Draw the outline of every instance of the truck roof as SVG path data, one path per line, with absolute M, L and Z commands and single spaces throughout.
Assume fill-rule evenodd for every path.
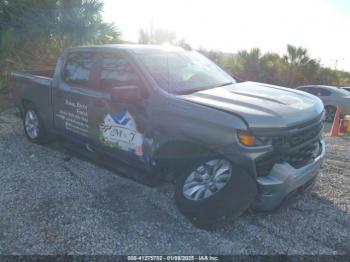
M 65 49 L 68 51 L 80 51 L 95 50 L 93 51 L 99 50 L 99 51 L 115 49 L 123 50 L 131 52 L 138 54 L 149 53 L 158 52 L 156 53 L 163 52 L 167 52 L 182 51 L 184 50 L 180 47 L 173 46 L 169 45 L 150 45 L 130 44 L 110 44 L 106 45 L 97 45 L 81 46 Z

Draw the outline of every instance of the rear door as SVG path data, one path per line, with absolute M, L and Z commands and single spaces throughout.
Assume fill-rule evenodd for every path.
M 96 55 L 94 52 L 80 51 L 75 51 L 77 52 L 68 53 L 64 59 L 62 70 L 59 78 L 56 82 L 53 89 L 53 96 L 54 118 L 55 127 L 60 133 L 84 143 L 88 143 L 91 137 L 90 130 L 91 118 L 90 120 L 91 104 L 94 100 L 93 97 L 96 96 L 95 86 L 93 86 L 92 80 L 96 62 Z

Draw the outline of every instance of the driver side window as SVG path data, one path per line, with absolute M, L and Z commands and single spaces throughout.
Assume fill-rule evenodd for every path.
M 100 88 L 106 90 L 110 90 L 111 88 L 132 85 L 139 85 L 140 80 L 137 74 L 126 58 L 118 54 L 106 53 L 101 56 L 99 83 Z

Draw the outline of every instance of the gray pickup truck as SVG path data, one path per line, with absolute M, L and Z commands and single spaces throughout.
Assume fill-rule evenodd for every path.
M 17 106 L 22 115 L 25 134 L 30 141 L 37 143 L 45 143 L 48 137 L 60 137 L 78 144 L 91 153 L 111 159 L 114 164 L 125 163 L 137 170 L 140 175 L 158 181 L 166 177 L 175 179 L 175 201 L 180 211 L 196 225 L 204 227 L 217 223 L 223 218 L 237 217 L 249 207 L 261 210 L 271 210 L 277 208 L 288 195 L 301 189 L 309 188 L 313 185 L 325 153 L 325 148 L 321 133 L 324 110 L 322 102 L 316 97 L 301 91 L 253 82 L 238 82 L 213 63 L 198 53 L 175 47 L 131 45 L 104 45 L 72 48 L 65 50 L 59 59 L 54 72 L 45 72 L 40 75 L 17 72 L 12 73 L 13 84 L 19 91 Z

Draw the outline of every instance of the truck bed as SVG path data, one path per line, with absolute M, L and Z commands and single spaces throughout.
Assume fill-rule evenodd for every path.
M 34 106 L 45 123 L 52 123 L 52 106 L 51 101 L 52 93 L 53 71 L 32 71 L 20 72 L 16 71 L 11 73 L 11 84 L 16 94 L 17 99 L 15 103 L 18 110 L 23 114 L 24 108 L 30 104 Z
M 54 71 L 50 71 L 52 70 L 48 71 L 26 71 L 22 72 L 16 71 L 12 72 L 11 75 L 12 80 L 15 80 L 15 82 L 20 81 L 28 81 L 42 85 L 51 85 L 51 84 L 53 77 Z

